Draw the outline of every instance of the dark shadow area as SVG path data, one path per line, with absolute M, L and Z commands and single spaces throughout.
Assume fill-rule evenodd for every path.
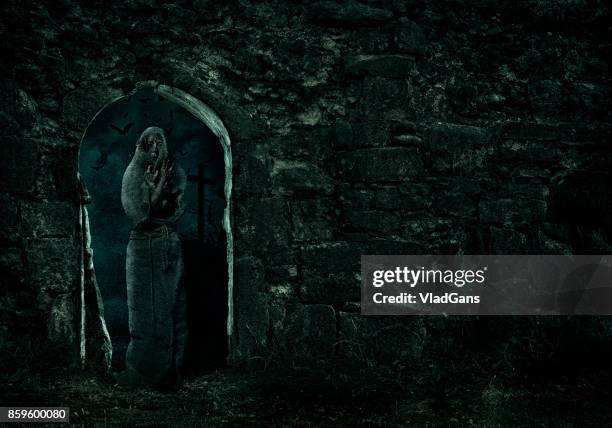
M 187 345 L 185 367 L 186 375 L 196 375 L 206 373 L 220 367 L 224 367 L 228 352 L 227 321 L 228 307 L 225 303 L 228 299 L 227 281 L 228 275 L 225 251 L 225 238 L 216 243 L 204 243 L 198 240 L 187 240 L 183 241 L 185 272 L 185 278 L 187 297 L 187 321 L 190 330 Z
M 227 353 L 227 254 L 225 232 L 222 227 L 225 198 L 224 194 L 225 172 L 223 149 L 217 137 L 198 119 L 186 110 L 156 94 L 152 87 L 138 91 L 109 105 L 97 115 L 86 131 L 80 150 L 79 171 L 93 201 L 87 206 L 90 220 L 94 265 L 105 308 L 105 318 L 113 346 L 113 370 L 123 370 L 129 336 L 125 268 L 126 247 L 131 228 L 121 205 L 121 185 L 123 174 L 133 155 L 137 138 L 149 125 L 165 129 L 170 155 L 188 176 L 183 199 L 186 207 L 185 213 L 177 223 L 177 230 L 183 244 L 187 294 L 189 339 L 186 358 L 187 372 L 195 374 L 224 366 Z

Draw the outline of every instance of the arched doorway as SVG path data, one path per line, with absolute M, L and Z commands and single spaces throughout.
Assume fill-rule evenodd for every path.
M 175 161 L 188 174 L 184 198 L 187 210 L 176 225 L 183 245 L 187 294 L 187 318 L 190 332 L 186 360 L 188 370 L 197 373 L 224 365 L 227 357 L 233 322 L 232 286 L 233 282 L 233 238 L 230 222 L 232 180 L 232 161 L 229 135 L 220 118 L 203 102 L 176 88 L 147 82 L 129 94 L 113 101 L 98 112 L 89 124 L 82 138 L 79 159 L 80 176 L 90 195 L 91 202 L 88 206 L 93 258 L 97 280 L 105 307 L 105 319 L 113 345 L 113 367 L 120 370 L 129 338 L 125 286 L 125 248 L 130 228 L 120 203 L 121 180 L 126 167 L 132 157 L 137 137 L 148 126 L 162 127 L 167 135 L 169 149 Z

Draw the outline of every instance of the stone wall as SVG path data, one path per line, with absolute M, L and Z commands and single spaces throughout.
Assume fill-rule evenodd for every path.
M 600 0 L 522 0 L 514 2 L 447 0 L 424 2 L 384 0 L 365 2 L 238 2 L 133 0 L 124 2 L 3 2 L 0 24 L 1 46 L 0 242 L 1 252 L 0 342 L 7 366 L 33 365 L 49 346 L 63 351 L 54 362 L 78 358 L 78 198 L 76 174 L 80 138 L 95 113 L 110 101 L 151 80 L 182 89 L 214 108 L 229 129 L 234 159 L 233 225 L 235 237 L 235 319 L 231 353 L 233 362 L 283 361 L 299 364 L 339 358 L 397 361 L 447 349 L 464 349 L 463 337 L 483 330 L 483 321 L 429 318 L 362 318 L 359 314 L 359 258 L 360 254 L 443 253 L 609 253 L 612 245 L 610 68 L 612 45 L 603 42 L 609 35 L 610 9 Z M 506 319 L 487 324 L 501 340 L 519 326 L 519 322 Z M 534 325 L 520 321 L 524 332 Z

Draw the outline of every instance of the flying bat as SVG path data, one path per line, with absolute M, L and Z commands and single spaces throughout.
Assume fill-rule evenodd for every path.
M 134 124 L 134 122 L 131 122 L 127 124 L 122 128 L 121 128 L 116 125 L 111 123 L 110 126 L 113 129 L 122 135 L 126 135 Z

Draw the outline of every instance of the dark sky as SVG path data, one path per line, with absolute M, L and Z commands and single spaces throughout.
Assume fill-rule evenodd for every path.
M 188 175 L 197 175 L 199 163 L 204 165 L 205 191 L 204 221 L 205 239 L 213 242 L 222 238 L 221 225 L 225 204 L 224 191 L 224 169 L 223 150 L 217 138 L 203 123 L 181 107 L 156 95 L 151 87 L 139 91 L 130 97 L 116 102 L 105 108 L 90 125 L 82 141 L 79 164 L 80 172 L 92 198 L 92 203 L 87 207 L 89 213 L 96 273 L 105 306 L 106 318 L 111 335 L 115 332 L 127 329 L 127 318 L 125 272 L 125 253 L 131 226 L 122 208 L 120 199 L 123 174 L 133 155 L 136 141 L 144 129 L 150 126 L 157 126 L 166 130 L 170 154 Z M 177 225 L 181 239 L 197 239 L 197 183 L 188 180 L 184 196 L 186 212 Z

